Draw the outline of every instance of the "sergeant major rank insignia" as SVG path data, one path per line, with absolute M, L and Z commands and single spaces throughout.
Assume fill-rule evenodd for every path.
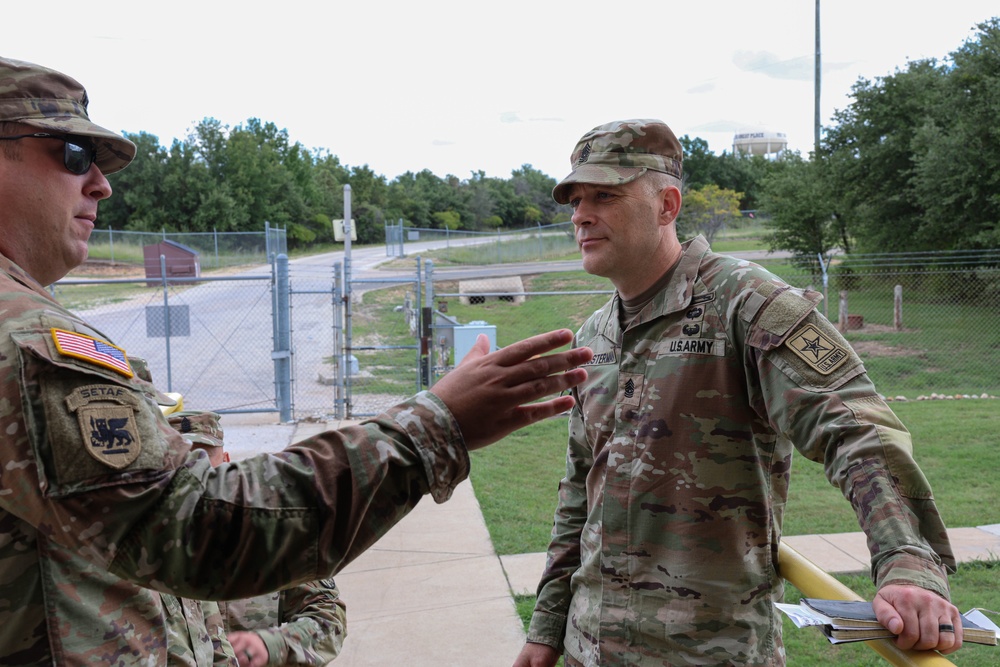
M 76 413 L 84 445 L 88 453 L 101 463 L 116 469 L 123 469 L 137 459 L 142 448 L 135 419 L 135 411 L 141 401 L 133 392 L 122 386 L 107 384 L 96 384 L 77 387 L 65 400 L 70 411 Z
M 790 349 L 813 369 L 824 375 L 828 375 L 844 363 L 849 357 L 848 351 L 826 336 L 812 324 L 806 324 L 789 337 L 785 344 Z

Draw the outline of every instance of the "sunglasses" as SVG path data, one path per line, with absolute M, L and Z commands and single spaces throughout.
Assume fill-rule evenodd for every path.
M 34 138 L 57 139 L 64 142 L 64 152 L 63 159 L 65 168 L 74 175 L 82 175 L 87 173 L 96 159 L 97 148 L 89 138 L 76 135 L 59 135 L 40 132 L 36 133 L 5 136 L 0 136 L 0 140 L 16 140 L 26 138 Z

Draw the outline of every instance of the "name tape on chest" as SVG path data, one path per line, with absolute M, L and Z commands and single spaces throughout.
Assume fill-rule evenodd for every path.
M 61 355 L 82 360 L 113 371 L 129 378 L 133 377 L 134 373 L 124 350 L 108 342 L 74 332 L 60 329 L 52 328 L 51 333 L 56 349 Z
M 693 338 L 668 338 L 661 340 L 658 344 L 658 357 L 668 356 L 693 355 L 726 356 L 726 341 L 721 339 Z
M 608 365 L 617 365 L 617 357 L 614 349 L 600 351 L 594 350 L 594 354 L 591 360 L 581 366 Z

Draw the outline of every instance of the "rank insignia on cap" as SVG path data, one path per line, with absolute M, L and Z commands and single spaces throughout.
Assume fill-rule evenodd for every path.
M 791 350 L 811 367 L 823 375 L 828 375 L 845 362 L 850 356 L 847 350 L 823 334 L 813 324 L 806 324 L 789 337 L 785 344 Z
M 590 143 L 588 142 L 583 149 L 580 156 L 577 161 L 577 165 L 583 164 L 587 162 L 592 151 Z
M 65 400 L 70 411 L 76 413 L 84 445 L 88 453 L 101 463 L 116 469 L 123 469 L 137 459 L 142 448 L 136 423 L 134 410 L 140 405 L 140 399 L 128 389 L 122 386 L 96 384 L 77 387 Z
M 110 343 L 82 334 L 52 327 L 51 332 L 57 351 L 62 355 L 83 360 L 114 371 L 130 379 L 134 374 L 124 350 Z

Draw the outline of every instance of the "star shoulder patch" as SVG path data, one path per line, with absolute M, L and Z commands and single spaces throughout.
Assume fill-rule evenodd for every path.
M 812 324 L 805 324 L 796 331 L 786 340 L 785 345 L 812 368 L 823 375 L 828 375 L 842 365 L 850 356 L 849 351 L 841 345 L 825 335 Z

